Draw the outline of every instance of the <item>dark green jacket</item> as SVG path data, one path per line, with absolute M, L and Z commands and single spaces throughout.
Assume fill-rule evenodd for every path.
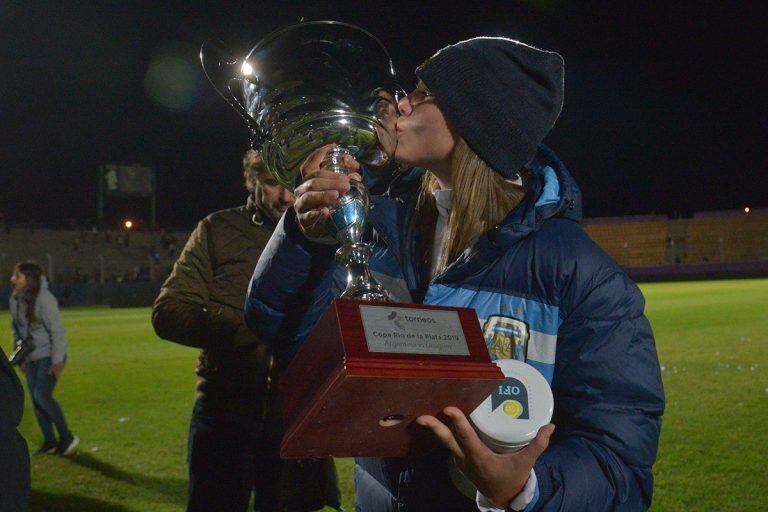
M 198 366 L 197 397 L 206 399 L 206 405 L 232 412 L 253 412 L 258 410 L 265 395 L 269 358 L 267 349 L 245 325 L 243 319 L 244 300 L 248 284 L 258 259 L 274 228 L 274 224 L 261 212 L 249 197 L 248 204 L 240 207 L 218 211 L 203 219 L 191 235 L 154 304 L 152 315 L 153 326 L 159 337 L 185 345 L 201 348 Z

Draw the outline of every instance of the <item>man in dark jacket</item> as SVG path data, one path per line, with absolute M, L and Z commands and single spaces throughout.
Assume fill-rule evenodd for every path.
M 280 482 L 281 466 L 278 453 L 279 429 L 272 428 L 274 415 L 269 413 L 270 354 L 264 345 L 243 323 L 244 298 L 252 271 L 278 220 L 293 203 L 293 194 L 281 186 L 269 175 L 259 155 L 252 150 L 247 152 L 243 160 L 245 183 L 250 194 L 246 205 L 213 213 L 200 222 L 190 237 L 154 304 L 152 318 L 156 333 L 161 337 L 184 345 L 201 348 L 197 370 L 196 400 L 190 426 L 188 455 L 189 469 L 189 492 L 188 511 L 246 511 L 253 490 L 259 511 L 303 511 L 320 509 L 326 504 L 339 506 L 332 465 L 329 480 L 302 482 L 301 496 L 289 494 L 292 483 Z M 287 476 L 296 475 L 290 466 L 284 472 Z M 328 475 L 320 467 L 317 474 Z M 299 478 L 308 479 L 304 472 Z
M 0 510 L 10 512 L 21 512 L 27 510 L 30 490 L 30 470 L 28 449 L 24 439 L 17 430 L 22 417 L 23 410 L 24 394 L 20 381 L 9 363 L 4 351 L 0 347 L 0 462 Z

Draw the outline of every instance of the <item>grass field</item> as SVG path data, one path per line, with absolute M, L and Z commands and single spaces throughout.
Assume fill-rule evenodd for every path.
M 650 284 L 642 286 L 647 299 L 647 312 L 655 331 L 667 398 L 659 458 L 656 467 L 654 511 L 761 511 L 768 508 L 768 427 L 768 280 L 736 280 L 707 282 Z M 78 456 L 70 459 L 48 456 L 32 456 L 32 512 L 182 511 L 186 493 L 186 436 L 193 399 L 195 351 L 156 339 L 151 327 L 148 309 L 93 309 L 64 310 L 63 314 L 70 341 L 70 362 L 56 392 L 74 432 L 83 439 Z M 21 429 L 33 451 L 42 440 L 28 401 Z M 342 459 L 339 463 L 346 510 L 353 510 L 352 497 L 351 461 Z

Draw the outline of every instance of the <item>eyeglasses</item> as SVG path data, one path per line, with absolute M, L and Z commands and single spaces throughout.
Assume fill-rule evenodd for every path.
M 418 87 L 407 95 L 403 94 L 396 94 L 398 112 L 402 115 L 410 115 L 413 111 L 415 107 L 430 100 L 434 95 L 424 88 Z M 405 109 L 403 108 L 407 105 Z
M 393 98 L 392 95 L 379 93 L 375 99 L 373 106 L 373 112 L 377 119 L 384 121 L 395 119 L 401 115 L 410 115 L 415 107 L 430 100 L 434 95 L 421 85 L 413 90 L 410 94 L 406 94 L 401 90 L 396 92 Z

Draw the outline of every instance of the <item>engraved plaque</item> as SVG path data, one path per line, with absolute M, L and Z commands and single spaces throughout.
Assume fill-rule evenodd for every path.
M 469 356 L 469 350 L 457 311 L 444 311 L 440 310 L 360 305 L 360 313 L 369 352 L 390 353 L 452 355 Z
M 286 458 L 341 457 L 391 457 L 416 456 L 433 448 L 434 437 L 428 431 L 413 424 L 415 419 L 423 414 L 438 415 L 449 404 L 469 414 L 505 381 L 501 369 L 491 362 L 476 313 L 472 309 L 397 303 L 362 303 L 356 300 L 336 299 L 321 317 L 311 334 L 283 374 L 280 384 L 280 402 L 286 429 L 281 445 L 281 457 Z

